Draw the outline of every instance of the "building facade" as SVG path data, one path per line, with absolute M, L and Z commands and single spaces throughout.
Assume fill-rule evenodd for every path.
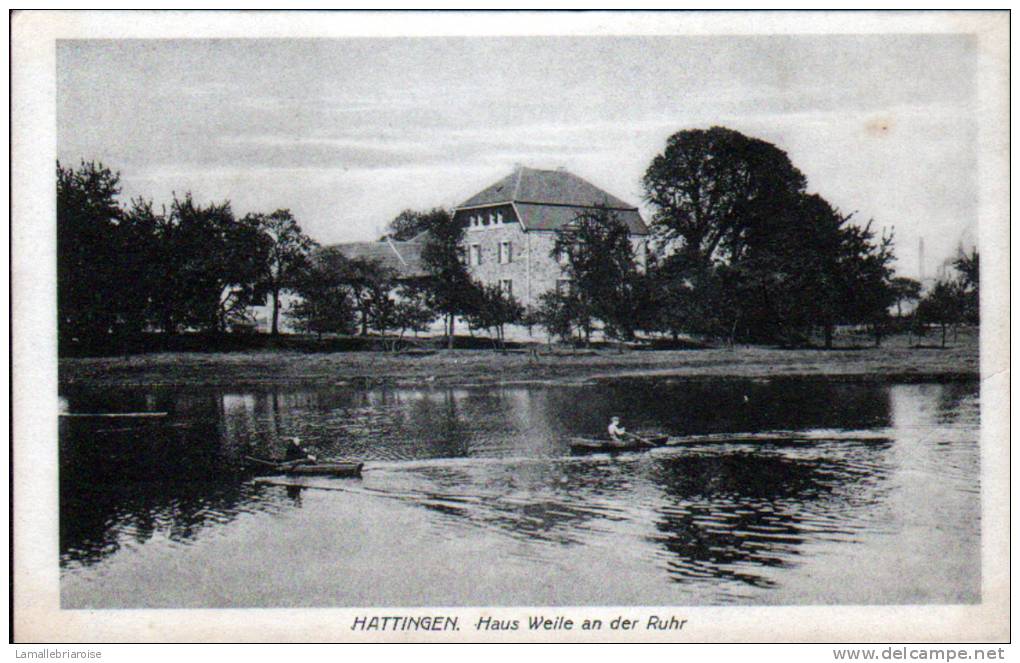
M 497 284 L 527 307 L 537 306 L 541 295 L 551 290 L 569 287 L 562 264 L 553 254 L 557 231 L 571 223 L 580 214 L 602 207 L 608 209 L 627 225 L 637 264 L 641 270 L 647 266 L 648 240 L 649 232 L 636 206 L 626 203 L 583 179 L 564 170 L 546 170 L 518 167 L 513 172 L 454 208 L 454 219 L 465 227 L 461 256 L 473 278 L 486 285 Z M 350 258 L 363 258 L 377 261 L 393 270 L 403 279 L 416 279 L 426 274 L 420 258 L 425 239 L 420 236 L 407 241 L 389 240 L 337 244 L 330 247 Z M 269 307 L 255 307 L 256 327 L 261 331 L 269 330 Z M 294 297 L 288 297 L 287 307 Z
M 567 286 L 562 265 L 553 252 L 557 231 L 571 223 L 580 214 L 602 207 L 607 208 L 627 225 L 637 263 L 642 270 L 646 266 L 649 232 L 637 208 L 602 190 L 583 179 L 564 170 L 546 170 L 518 167 L 514 172 L 478 193 L 454 208 L 454 218 L 465 226 L 463 255 L 472 276 L 482 283 L 499 285 L 526 306 L 537 305 L 539 297 L 546 292 Z

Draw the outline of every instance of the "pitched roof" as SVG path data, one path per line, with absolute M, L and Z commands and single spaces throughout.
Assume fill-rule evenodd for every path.
M 527 203 L 516 203 L 522 225 L 529 230 L 556 230 L 570 223 L 576 219 L 579 212 L 586 208 L 558 205 L 539 205 Z M 612 212 L 623 222 L 627 225 L 629 232 L 633 235 L 648 235 L 648 230 L 637 209 L 629 209 L 625 210 L 613 209 Z
M 337 251 L 349 259 L 361 258 L 379 261 L 382 265 L 395 271 L 402 277 L 414 277 L 424 275 L 424 270 L 421 263 L 421 253 L 423 245 L 420 241 L 393 241 L 388 239 L 383 241 L 369 242 L 356 242 L 336 244 L 325 248 Z
M 513 203 L 518 211 L 521 222 L 526 230 L 555 230 L 572 221 L 580 209 L 602 206 L 614 210 L 627 225 L 632 234 L 643 235 L 648 234 L 648 230 L 636 206 L 629 204 L 575 175 L 564 170 L 543 170 L 519 167 L 511 174 L 473 196 L 454 209 L 462 209 L 502 203 Z
M 506 202 L 517 202 L 588 207 L 600 205 L 613 209 L 638 209 L 633 205 L 629 204 L 575 175 L 564 170 L 542 170 L 523 167 L 519 167 L 511 174 L 463 202 L 457 209 Z

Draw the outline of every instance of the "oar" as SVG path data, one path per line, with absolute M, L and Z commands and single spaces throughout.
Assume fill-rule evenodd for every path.
M 280 468 L 281 467 L 289 467 L 305 463 L 309 463 L 312 461 L 301 459 L 290 461 L 276 461 L 260 459 L 255 457 L 245 456 L 246 460 L 256 463 L 272 467 Z
M 628 433 L 629 437 L 649 447 L 653 447 L 658 446 L 654 442 L 638 435 L 634 433 Z

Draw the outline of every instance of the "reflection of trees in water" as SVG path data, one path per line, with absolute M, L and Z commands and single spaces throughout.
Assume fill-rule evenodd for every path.
M 616 380 L 570 392 L 561 392 L 552 400 L 555 410 L 549 414 L 574 421 L 575 430 L 588 434 L 603 432 L 610 415 L 621 415 L 631 428 L 648 427 L 677 435 L 699 433 L 836 428 L 856 429 L 887 426 L 891 417 L 887 385 L 876 383 L 857 383 L 799 378 L 700 380 L 649 378 L 631 378 Z M 585 408 L 577 408 L 577 402 L 584 402 Z
M 171 413 L 185 410 L 191 414 L 182 422 L 176 417 L 145 419 L 61 419 L 59 465 L 61 562 L 95 563 L 130 542 L 143 543 L 160 531 L 172 541 L 188 541 L 209 524 L 231 521 L 238 512 L 267 499 L 261 488 L 243 487 L 242 457 L 247 451 L 243 434 L 223 423 L 226 418 L 250 411 L 250 400 L 223 401 L 212 393 L 172 399 Z M 157 399 L 154 405 L 167 407 Z
M 226 500 L 208 509 L 230 511 L 230 488 L 209 488 L 239 467 L 243 455 L 274 456 L 282 454 L 282 437 L 299 434 L 326 458 L 411 459 L 489 455 L 544 456 L 562 454 L 562 436 L 602 432 L 610 414 L 621 414 L 631 428 L 656 428 L 675 433 L 887 426 L 891 418 L 888 386 L 811 380 L 764 380 L 694 381 L 623 380 L 594 386 L 487 389 L 268 389 L 234 394 L 216 390 L 80 390 L 65 394 L 71 411 L 166 410 L 172 415 L 163 421 L 110 423 L 83 419 L 61 420 L 61 551 L 85 551 L 125 540 L 119 526 L 139 538 L 158 530 L 186 540 L 207 523 L 201 502 L 205 490 Z M 635 503 L 653 504 L 665 495 L 668 503 L 659 509 L 658 540 L 673 558 L 673 572 L 679 577 L 728 574 L 752 584 L 754 565 L 776 565 L 796 554 L 812 511 L 858 510 L 876 499 L 875 474 L 855 473 L 852 463 L 781 459 L 758 454 L 746 460 L 730 456 L 660 458 L 649 482 L 645 466 L 627 462 L 582 462 L 554 459 L 463 471 L 448 468 L 421 471 L 428 485 L 413 498 L 450 521 L 495 529 L 523 539 L 573 545 L 601 526 L 635 518 L 625 510 Z M 954 384 L 939 391 L 938 407 L 951 415 L 977 393 L 975 384 Z M 171 486 L 163 499 L 139 487 L 156 480 Z M 112 487 L 108 496 L 93 497 L 89 486 Z M 182 486 L 196 480 L 212 481 L 189 489 Z
M 757 587 L 769 587 L 774 583 L 754 569 L 788 566 L 798 555 L 804 541 L 829 536 L 850 536 L 854 525 L 848 511 L 874 506 L 878 495 L 872 490 L 870 496 L 861 495 L 861 485 L 880 481 L 884 473 L 877 459 L 889 443 L 858 446 L 856 454 L 864 457 L 861 463 L 814 458 L 798 459 L 760 453 L 740 453 L 708 456 L 690 455 L 661 460 L 651 477 L 661 488 L 665 501 L 654 524 L 659 533 L 651 538 L 669 553 L 668 570 L 675 581 L 725 579 Z
M 936 400 L 937 422 L 941 424 L 964 423 L 969 423 L 977 426 L 979 422 L 979 394 L 980 384 L 975 381 L 966 381 L 962 382 L 953 382 L 937 385 L 937 395 Z
M 62 566 L 74 563 L 85 565 L 95 564 L 124 547 L 147 542 L 159 533 L 172 542 L 188 544 L 208 528 L 227 524 L 244 512 L 276 512 L 289 506 L 300 506 L 300 497 L 288 495 L 276 487 L 240 483 L 177 482 L 173 483 L 126 484 L 96 489 L 61 486 L 60 507 L 60 554 Z

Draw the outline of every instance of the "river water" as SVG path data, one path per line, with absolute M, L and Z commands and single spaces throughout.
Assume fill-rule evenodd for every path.
M 693 380 L 650 378 L 567 385 L 423 389 L 273 388 L 246 390 L 185 388 L 63 389 L 62 408 L 73 413 L 164 411 L 165 418 L 60 417 L 60 558 L 63 608 L 554 605 L 897 604 L 978 602 L 980 598 L 979 384 L 975 382 L 896 384 L 815 379 Z M 367 463 L 363 478 L 255 479 L 244 471 L 243 456 L 282 456 L 284 436 L 298 435 L 323 458 L 361 459 Z M 640 453 L 569 455 L 572 436 L 598 436 L 615 413 L 630 429 L 668 433 L 687 444 Z

